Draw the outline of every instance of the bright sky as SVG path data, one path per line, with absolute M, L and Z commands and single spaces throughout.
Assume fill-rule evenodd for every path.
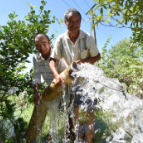
M 91 29 L 91 21 L 87 19 L 91 18 L 90 17 L 89 13 L 88 15 L 84 14 L 95 4 L 95 1 L 91 0 L 47 0 L 47 5 L 45 6 L 45 10 L 51 10 L 51 14 L 50 12 L 51 17 L 54 16 L 55 16 L 59 19 L 63 19 L 65 11 L 69 9 L 70 8 L 75 8 L 81 12 L 82 18 L 81 29 L 91 34 L 92 34 Z M 41 4 L 41 1 L 39 0 L 0 0 L 0 25 L 6 25 L 7 21 L 9 20 L 8 15 L 14 11 L 19 15 L 18 19 L 20 20 L 24 20 L 24 16 L 26 16 L 30 10 L 30 9 L 27 3 L 28 2 L 33 5 L 36 5 L 35 10 L 38 11 Z M 95 28 L 96 32 L 97 45 L 100 52 L 102 51 L 102 48 L 107 40 L 110 36 L 112 37 L 108 46 L 109 49 L 112 45 L 114 45 L 121 40 L 125 38 L 128 38 L 132 33 L 130 29 L 125 28 L 121 28 L 105 27 L 101 25 L 99 25 L 99 26 Z M 60 28 L 58 24 L 52 24 L 48 33 L 49 36 L 54 33 L 57 29 L 56 37 L 60 34 L 66 31 L 66 27 L 64 23 L 62 23 L 63 26 L 61 27 Z M 32 66 L 32 62 L 31 64 L 27 64 L 29 70 Z M 32 61 L 32 56 L 31 57 L 30 55 L 29 60 Z M 53 43 L 54 45 L 54 41 L 52 41 Z M 96 12 L 99 13 L 99 11 Z

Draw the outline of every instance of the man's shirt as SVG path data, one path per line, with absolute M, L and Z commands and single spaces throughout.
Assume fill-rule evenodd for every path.
M 79 35 L 75 43 L 75 46 L 73 43 L 70 39 L 68 33 L 69 32 L 66 32 L 60 35 L 57 39 L 55 43 L 54 48 L 51 55 L 51 58 L 58 59 L 64 58 L 67 64 L 70 65 L 73 61 L 87 59 L 91 57 L 93 57 L 97 56 L 99 52 L 95 44 L 95 41 L 93 37 L 89 34 L 81 30 L 79 31 Z

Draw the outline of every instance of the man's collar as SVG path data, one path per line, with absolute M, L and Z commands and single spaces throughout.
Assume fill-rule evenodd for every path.
M 37 53 L 36 55 L 35 53 L 35 58 L 37 62 L 45 60 L 42 56 L 41 53 Z
M 84 38 L 85 34 L 82 30 L 79 31 L 79 35 L 77 39 L 77 40 L 80 39 Z M 66 39 L 70 39 L 69 36 L 68 31 L 65 32 L 65 37 Z
M 43 58 L 41 53 L 37 53 L 37 59 L 41 60 L 39 59 L 44 60 L 44 58 Z
M 39 61 L 44 60 L 45 62 L 45 59 L 43 58 L 41 53 L 37 53 L 35 56 L 36 60 Z M 50 54 L 47 60 L 50 59 L 51 53 L 52 53 L 52 49 L 51 47 Z

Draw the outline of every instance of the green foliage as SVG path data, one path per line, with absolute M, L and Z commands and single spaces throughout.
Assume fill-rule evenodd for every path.
M 107 50 L 107 44 L 109 43 L 110 39 L 110 37 L 107 41 L 107 42 L 103 48 L 103 50 L 102 55 L 101 53 L 102 59 L 98 62 L 98 66 L 101 67 L 106 75 L 111 78 L 118 78 L 121 83 L 125 83 L 127 85 L 127 89 L 129 93 L 135 94 L 137 96 L 141 96 L 143 93 L 143 64 L 142 55 L 143 57 L 142 49 L 135 44 L 131 43 L 129 40 L 125 39 L 122 40 L 112 47 L 111 49 Z
M 26 62 L 30 62 L 27 59 L 31 53 L 35 52 L 34 45 L 34 38 L 35 34 L 40 33 L 47 33 L 50 27 L 50 24 L 55 23 L 55 17 L 51 18 L 50 17 L 50 10 L 45 10 L 44 7 L 46 5 L 46 1 L 45 0 L 41 0 L 41 5 L 38 12 L 37 13 L 34 9 L 35 5 L 31 6 L 28 2 L 28 4 L 30 7 L 30 12 L 25 16 L 25 20 L 22 21 L 14 19 L 19 16 L 14 12 L 9 14 L 9 20 L 6 25 L 4 25 L 0 26 L 0 86 L 0 122 L 3 123 L 0 128 L 1 132 L 0 133 L 0 143 L 1 141 L 12 142 L 7 140 L 8 137 L 6 133 L 8 129 L 5 128 L 4 124 L 9 120 L 14 128 L 14 129 L 16 136 L 15 135 L 15 139 L 18 143 L 18 140 L 22 137 L 21 133 L 25 131 L 25 126 L 26 124 L 22 117 L 17 117 L 15 114 L 16 109 L 16 105 L 20 101 L 17 101 L 17 103 L 11 101 L 11 96 L 18 97 L 16 96 L 21 96 L 21 95 L 25 90 L 28 95 L 28 100 L 32 102 L 33 94 L 33 80 L 32 76 L 33 72 L 32 68 L 29 73 L 23 74 L 22 71 L 26 68 L 25 65 Z M 55 36 L 53 34 L 50 39 L 52 40 Z
M 142 29 L 143 21 L 143 0 L 94 0 L 96 3 L 96 5 L 92 12 L 90 12 L 90 13 L 95 21 L 95 24 L 91 27 L 97 26 L 99 23 L 105 26 L 110 26 L 123 28 L 122 27 L 132 28 L 131 29 L 133 32 L 132 40 L 135 42 L 136 42 L 143 46 L 143 27 Z M 99 10 L 100 12 L 100 14 L 96 14 L 97 12 L 95 11 Z M 111 23 L 111 18 L 114 21 L 112 22 Z

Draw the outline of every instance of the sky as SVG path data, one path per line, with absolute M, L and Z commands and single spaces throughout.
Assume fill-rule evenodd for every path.
M 82 16 L 81 29 L 91 34 L 92 34 L 91 27 L 91 20 L 88 19 L 92 17 L 88 14 L 86 16 L 87 11 L 95 4 L 95 1 L 91 0 L 46 0 L 47 2 L 46 7 L 45 5 L 45 10 L 51 10 L 50 17 L 51 15 L 51 19 L 54 16 L 59 19 L 63 19 L 64 17 L 64 13 L 70 8 L 76 8 L 80 12 Z M 9 20 L 8 15 L 14 11 L 15 11 L 17 15 L 19 15 L 17 19 L 20 20 L 24 20 L 24 16 L 26 16 L 30 10 L 29 6 L 27 3 L 27 2 L 33 5 L 37 5 L 36 6 L 34 9 L 38 12 L 39 8 L 41 4 L 41 0 L 0 0 L 0 25 L 6 25 L 8 20 Z M 100 25 L 97 26 L 99 27 L 95 27 L 97 43 L 97 46 L 100 52 L 102 52 L 102 48 L 109 37 L 111 36 L 111 38 L 110 43 L 109 43 L 107 48 L 109 49 L 112 45 L 114 45 L 121 40 L 125 38 L 129 38 L 130 37 L 132 33 L 130 29 L 126 28 L 120 28 L 108 27 Z M 49 36 L 56 33 L 55 37 L 56 37 L 67 30 L 65 25 L 64 23 L 60 24 L 63 26 L 59 26 L 56 22 L 55 24 L 50 25 L 50 29 L 48 33 L 46 34 Z M 29 59 L 31 62 L 31 63 L 26 65 L 28 67 L 27 70 L 27 71 L 32 68 L 32 58 L 33 55 L 32 54 L 29 58 Z M 52 41 L 52 43 L 53 45 L 55 41 Z M 98 9 L 96 12 L 99 13 Z M 57 34 L 56 32 L 57 30 Z

